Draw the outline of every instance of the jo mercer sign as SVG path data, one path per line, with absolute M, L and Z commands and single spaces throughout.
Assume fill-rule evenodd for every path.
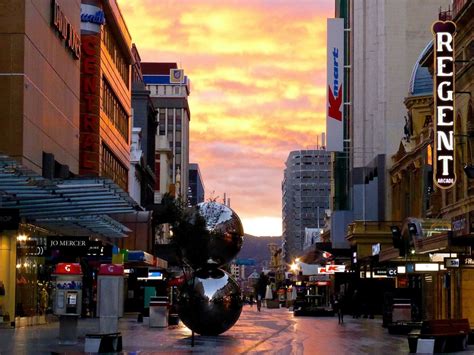
M 454 185 L 456 180 L 454 154 L 455 149 L 454 134 L 454 91 L 454 60 L 455 56 L 454 51 L 454 37 L 456 30 L 456 24 L 450 21 L 443 22 L 439 20 L 432 25 L 432 30 L 434 37 L 434 66 L 435 80 L 434 97 L 436 121 L 435 128 L 433 168 L 434 166 L 434 182 L 438 187 L 446 189 L 450 188 Z

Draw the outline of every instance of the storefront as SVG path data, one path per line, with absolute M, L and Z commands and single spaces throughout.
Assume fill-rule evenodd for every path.
M 5 220 L 11 211 L 15 211 L 17 219 L 15 225 L 2 225 L 0 232 L 0 326 L 21 326 L 45 323 L 51 310 L 52 271 L 58 262 L 70 261 L 81 262 L 93 277 L 93 267 L 88 267 L 87 257 L 94 254 L 100 258 L 101 250 L 97 250 L 98 242 L 113 243 L 115 239 L 127 236 L 128 229 L 107 215 L 109 213 L 125 213 L 135 211 L 136 205 L 123 190 L 109 180 L 101 178 L 88 179 L 82 178 L 59 180 L 47 180 L 18 164 L 15 160 L 1 155 L 0 166 L 1 220 Z

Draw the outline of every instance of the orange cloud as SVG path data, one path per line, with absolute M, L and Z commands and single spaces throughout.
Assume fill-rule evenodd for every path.
M 281 206 L 281 185 L 285 161 L 290 151 L 315 147 L 317 137 L 325 128 L 326 64 L 326 18 L 334 15 L 334 0 L 185 0 L 181 1 L 131 0 L 119 0 L 128 27 L 144 61 L 173 61 L 180 64 L 192 81 L 192 92 L 189 99 L 191 111 L 191 136 L 190 147 L 191 161 L 199 163 L 208 195 L 214 191 L 214 196 L 223 196 L 224 191 L 231 199 L 232 208 L 241 216 L 247 233 L 275 235 L 281 233 Z

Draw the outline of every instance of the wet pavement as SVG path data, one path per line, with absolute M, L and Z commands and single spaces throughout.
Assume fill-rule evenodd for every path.
M 127 317 L 120 320 L 119 326 L 123 339 L 123 354 L 177 353 L 228 354 L 384 354 L 408 354 L 408 345 L 406 336 L 389 335 L 386 329 L 382 328 L 380 319 L 354 319 L 346 316 L 344 325 L 339 325 L 336 317 L 296 317 L 286 309 L 263 309 L 260 313 L 253 307 L 245 306 L 239 321 L 228 332 L 216 337 L 203 337 L 195 335 L 195 346 L 191 348 L 191 332 L 181 324 L 177 326 L 164 329 L 148 327 L 146 317 L 143 323 L 138 323 L 135 317 Z M 69 354 L 83 353 L 85 334 L 97 332 L 99 319 L 80 319 L 79 324 L 77 345 L 67 346 L 58 344 L 59 322 L 51 323 L 47 325 L 12 329 L 0 329 L 0 354 L 50 354 L 51 352 Z M 460 353 L 474 354 L 474 346 L 470 345 L 468 350 Z

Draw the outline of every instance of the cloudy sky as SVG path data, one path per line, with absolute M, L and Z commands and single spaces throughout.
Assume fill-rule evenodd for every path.
M 199 163 L 206 190 L 206 198 L 214 197 L 221 201 L 225 192 L 230 199 L 231 206 L 241 217 L 246 233 L 257 235 L 281 235 L 281 185 L 285 160 L 291 150 L 315 148 L 318 136 L 325 129 L 326 33 L 326 17 L 333 17 L 335 0 L 118 0 L 133 40 L 137 46 L 143 61 L 177 62 L 191 80 L 192 90 L 189 98 L 191 113 L 190 161 Z

